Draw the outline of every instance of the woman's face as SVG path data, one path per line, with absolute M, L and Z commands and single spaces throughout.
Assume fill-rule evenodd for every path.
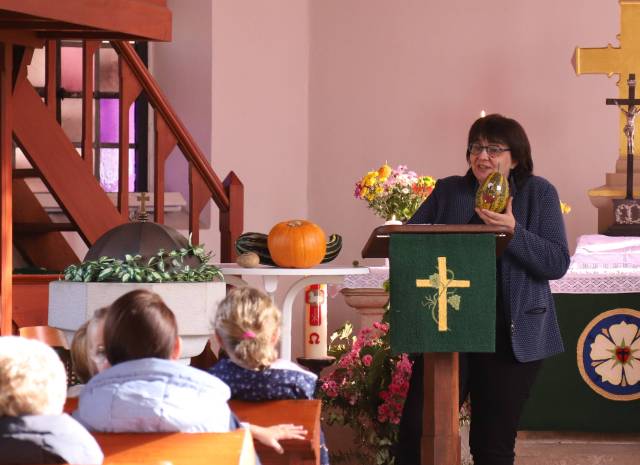
M 517 163 L 513 161 L 508 146 L 502 142 L 490 141 L 482 138 L 470 144 L 469 149 L 469 164 L 474 175 L 480 184 L 493 172 L 498 171 L 508 178 L 510 169 L 514 168 Z

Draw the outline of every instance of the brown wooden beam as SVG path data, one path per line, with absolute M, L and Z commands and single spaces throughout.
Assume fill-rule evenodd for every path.
M 13 98 L 15 103 L 13 107 L 14 117 L 13 125 L 15 138 L 34 167 L 39 170 L 47 186 L 67 215 L 79 227 L 79 233 L 88 244 L 92 244 L 106 231 L 125 222 L 103 190 L 95 176 L 86 169 L 86 165 L 54 117 L 44 104 L 31 84 L 25 79 L 16 84 Z
M 82 76 L 83 86 L 82 109 L 82 156 L 86 163 L 90 173 L 94 173 L 93 134 L 94 112 L 93 100 L 94 88 L 94 54 L 101 44 L 97 41 L 91 41 L 85 40 L 83 43 L 83 51 L 82 60 L 83 72 Z
M 35 0 L 2 0 L 0 10 L 28 15 L 37 18 L 44 18 L 51 21 L 69 23 L 79 26 L 122 33 L 134 37 L 143 37 L 149 40 L 171 41 L 171 13 L 167 6 L 154 1 L 138 0 L 105 0 L 89 2 L 85 0 L 66 0 L 62 2 Z
M 35 195 L 23 179 L 13 179 L 13 222 L 14 244 L 23 256 L 33 265 L 51 270 L 61 271 L 70 264 L 79 262 L 78 257 L 63 236 L 59 231 L 74 231 L 78 229 L 72 223 L 53 223 Z M 14 306 L 14 319 L 16 319 Z M 16 297 L 14 292 L 14 304 Z
M 35 178 L 40 177 L 40 173 L 36 169 L 30 168 L 28 169 L 14 169 L 13 172 L 13 178 L 16 179 Z
M 0 43 L 0 335 L 12 335 L 12 289 L 13 255 L 12 204 L 12 196 L 13 142 L 12 138 L 13 122 L 13 100 L 12 96 L 13 78 L 13 43 Z
M 459 365 L 457 353 L 425 353 L 423 357 L 424 361 L 424 389 L 423 430 L 421 444 L 421 465 L 460 465 L 461 454 L 460 449 L 459 422 L 459 410 L 458 405 L 459 399 L 458 370 Z
M 119 78 L 120 88 L 119 111 L 119 188 L 117 200 L 118 209 L 127 222 L 129 218 L 129 207 L 128 203 L 129 185 L 129 109 L 140 93 L 142 89 L 135 77 L 126 61 L 119 57 Z
M 112 45 L 119 55 L 125 59 L 141 85 L 155 111 L 159 113 L 173 133 L 183 154 L 189 163 L 193 163 L 202 176 L 213 196 L 214 201 L 220 210 L 229 210 L 229 200 L 226 195 L 225 188 L 209 162 L 193 139 L 191 135 L 168 102 L 159 86 L 131 45 L 127 42 L 113 41 Z
M 53 40 L 49 40 L 46 42 L 45 53 L 45 100 L 47 107 L 55 119 L 57 114 L 57 75 L 56 71 L 57 65 L 57 41 Z

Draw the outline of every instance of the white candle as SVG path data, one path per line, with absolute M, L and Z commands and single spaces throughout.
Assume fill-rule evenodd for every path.
M 481 109 L 480 116 L 482 118 L 484 118 L 486 115 L 486 113 L 484 109 L 482 111 Z

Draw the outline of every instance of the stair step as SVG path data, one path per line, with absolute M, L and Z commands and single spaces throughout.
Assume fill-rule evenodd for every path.
M 33 168 L 18 168 L 13 170 L 13 178 L 16 179 L 33 178 L 37 178 L 41 176 L 38 170 L 37 170 Z
M 18 223 L 14 223 L 13 226 L 14 233 L 29 234 L 38 234 L 51 232 L 70 231 L 77 231 L 76 226 L 72 223 L 65 222 L 53 223 L 31 223 L 22 222 Z

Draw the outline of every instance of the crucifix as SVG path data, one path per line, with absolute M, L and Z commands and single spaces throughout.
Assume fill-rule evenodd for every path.
M 635 116 L 640 110 L 640 100 L 635 100 L 635 76 L 640 68 L 640 30 L 637 26 L 640 22 L 640 1 L 636 0 L 630 1 L 619 1 L 621 13 L 620 17 L 621 27 L 618 36 L 619 46 L 608 45 L 600 48 L 588 48 L 576 47 L 572 62 L 577 75 L 586 74 L 605 74 L 609 77 L 615 74 L 619 76 L 617 99 L 607 99 L 607 104 L 617 105 L 620 109 L 619 157 L 616 163 L 615 173 L 607 174 L 605 185 L 589 189 L 588 194 L 592 203 L 598 210 L 598 232 L 602 234 L 615 235 L 640 235 L 640 201 L 633 199 L 633 153 L 634 139 L 637 135 L 634 130 Z M 626 81 L 629 85 L 628 90 L 623 86 Z M 626 186 L 621 182 L 620 178 L 626 181 Z M 626 167 L 625 176 L 618 176 L 625 172 Z
M 135 198 L 140 202 L 140 206 L 138 211 L 137 220 L 143 222 L 148 220 L 148 213 L 146 210 L 146 202 L 150 200 L 148 193 L 142 192 Z
M 416 279 L 416 287 L 423 288 L 434 287 L 438 289 L 438 331 L 448 331 L 447 310 L 447 291 L 449 287 L 470 288 L 470 280 L 460 280 L 448 279 L 447 270 L 446 257 L 438 257 L 438 281 L 437 285 L 432 284 L 431 280 L 427 279 Z
M 626 137 L 626 153 L 627 167 L 626 199 L 633 199 L 633 169 L 635 118 L 640 109 L 636 105 L 640 104 L 640 99 L 635 99 L 635 90 L 636 82 L 634 73 L 630 73 L 628 79 L 628 99 L 616 99 L 610 98 L 606 99 L 606 105 L 617 105 L 625 116 L 625 123 L 623 131 Z

